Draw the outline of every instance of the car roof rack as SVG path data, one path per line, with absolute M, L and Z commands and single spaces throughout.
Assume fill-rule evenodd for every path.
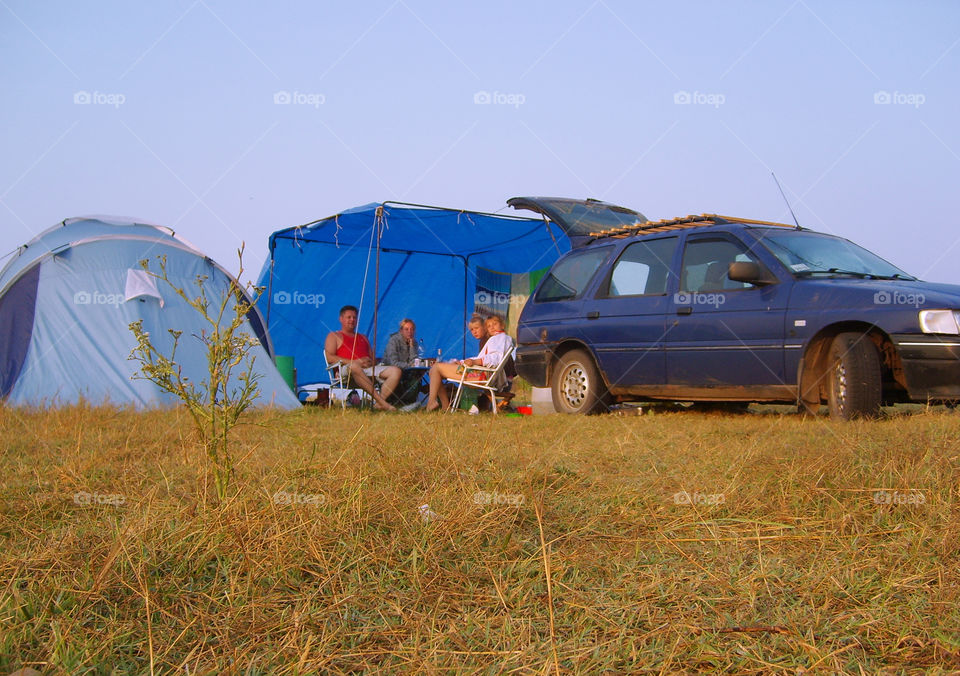
M 657 221 L 640 223 L 634 225 L 608 229 L 597 232 L 591 232 L 589 236 L 600 238 L 620 238 L 640 234 L 656 233 L 680 229 L 737 223 L 763 225 L 792 228 L 796 226 L 783 223 L 725 216 L 714 214 L 699 214 Z

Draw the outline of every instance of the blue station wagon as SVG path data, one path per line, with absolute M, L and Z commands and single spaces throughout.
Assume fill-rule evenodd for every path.
M 785 224 L 707 214 L 646 223 L 639 213 L 599 202 L 549 198 L 513 198 L 511 206 L 538 211 L 567 229 L 574 248 L 554 264 L 525 304 L 518 326 L 517 372 L 536 387 L 550 387 L 557 411 L 591 414 L 623 401 L 763 402 L 796 404 L 800 410 L 814 412 L 827 403 L 831 416 L 842 419 L 878 415 L 881 406 L 901 402 L 940 402 L 952 405 L 960 400 L 960 286 L 922 282 L 847 239 Z

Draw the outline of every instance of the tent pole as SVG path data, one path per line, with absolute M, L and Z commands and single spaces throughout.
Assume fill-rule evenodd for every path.
M 463 320 L 462 324 L 465 329 L 467 327 L 468 315 L 472 316 L 475 307 L 468 307 L 469 300 L 469 256 L 464 258 L 464 305 Z M 461 348 L 462 352 L 462 358 L 466 358 L 467 354 L 466 347 L 466 333 L 464 330 L 463 335 Z
M 383 208 L 381 204 L 376 210 L 375 222 L 376 234 L 376 251 L 375 274 L 374 314 L 373 323 L 372 350 L 372 360 L 376 366 L 377 350 L 378 318 L 379 300 L 380 253 L 382 228 Z

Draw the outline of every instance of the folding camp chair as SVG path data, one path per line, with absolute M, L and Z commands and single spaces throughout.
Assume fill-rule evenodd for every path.
M 339 397 L 342 407 L 346 408 L 348 393 L 351 390 L 355 391 L 360 397 L 361 406 L 366 405 L 372 405 L 373 402 L 369 395 L 361 388 L 351 387 L 349 369 L 343 368 L 339 362 L 332 364 L 329 363 L 325 349 L 323 353 L 326 368 L 330 382 L 330 392 L 332 401 L 334 388 L 341 390 L 344 396 Z M 378 387 L 379 383 L 377 378 L 373 378 L 374 386 Z
M 454 411 L 458 408 L 464 387 L 473 388 L 488 392 L 491 398 L 494 415 L 498 412 L 497 396 L 502 384 L 507 379 L 504 372 L 507 364 L 514 356 L 516 349 L 515 347 L 505 353 L 499 364 L 495 367 L 471 366 L 464 366 L 456 393 L 452 399 L 449 411 Z M 482 379 L 476 380 L 468 380 L 470 373 L 479 374 Z

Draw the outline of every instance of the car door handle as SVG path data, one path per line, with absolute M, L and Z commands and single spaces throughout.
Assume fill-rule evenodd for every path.
M 592 311 L 587 313 L 586 318 L 591 320 L 600 318 L 600 313 L 597 311 Z
M 675 312 L 679 315 L 688 315 L 692 314 L 692 306 L 683 306 L 676 309 L 678 310 Z

